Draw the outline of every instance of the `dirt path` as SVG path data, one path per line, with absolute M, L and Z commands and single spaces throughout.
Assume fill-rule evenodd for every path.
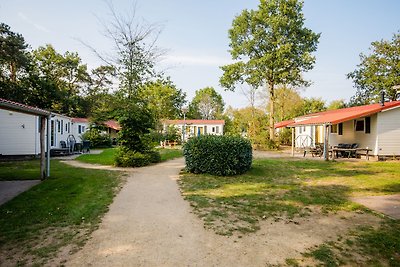
M 204 229 L 202 221 L 191 212 L 191 206 L 181 197 L 176 180 L 184 164 L 183 159 L 177 159 L 153 166 L 135 169 L 129 172 L 127 182 L 110 207 L 109 211 L 104 217 L 99 229 L 95 231 L 86 245 L 67 262 L 67 266 L 264 266 L 268 264 L 284 263 L 286 258 L 298 258 L 305 249 L 334 238 L 340 233 L 357 224 L 365 223 L 374 218 L 368 215 L 340 214 L 329 216 L 319 215 L 300 219 L 295 223 L 264 221 L 259 232 L 241 237 L 228 237 L 216 235 L 211 231 Z

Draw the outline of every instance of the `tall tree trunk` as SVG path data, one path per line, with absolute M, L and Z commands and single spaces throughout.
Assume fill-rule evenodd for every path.
M 274 84 L 275 83 L 271 82 L 269 84 L 269 95 L 270 101 L 269 120 L 269 124 L 270 129 L 269 130 L 270 136 L 270 140 L 274 141 L 275 137 L 274 122 L 274 107 L 275 101 L 274 88 Z
M 15 62 L 11 62 L 10 67 L 10 71 L 11 75 L 10 76 L 11 82 L 15 83 L 16 81 L 16 64 Z

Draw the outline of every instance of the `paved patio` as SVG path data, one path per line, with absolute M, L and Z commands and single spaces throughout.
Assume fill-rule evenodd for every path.
M 358 197 L 352 198 L 352 201 L 356 202 L 369 208 L 370 209 L 375 210 L 382 213 L 387 215 L 395 219 L 400 219 L 400 194 L 396 195 L 374 196 Z
M 2 205 L 16 196 L 36 185 L 41 182 L 39 181 L 41 180 L 26 180 L 22 181 L 0 181 L 0 205 Z

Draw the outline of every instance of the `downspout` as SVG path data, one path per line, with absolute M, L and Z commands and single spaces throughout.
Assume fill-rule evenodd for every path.
M 50 148 L 51 136 L 50 132 L 51 124 L 51 115 L 50 113 L 47 117 L 47 145 L 46 162 L 46 177 L 48 178 L 50 175 Z

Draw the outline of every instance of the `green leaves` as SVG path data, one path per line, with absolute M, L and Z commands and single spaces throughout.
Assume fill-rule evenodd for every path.
M 353 80 L 354 85 L 357 89 L 356 95 L 352 99 L 352 104 L 366 104 L 373 100 L 378 100 L 381 91 L 385 91 L 387 97 L 391 100 L 396 100 L 396 90 L 392 87 L 400 84 L 400 33 L 398 33 L 393 35 L 392 40 L 388 41 L 384 40 L 373 42 L 370 49 L 371 53 L 370 55 L 360 54 L 360 59 L 361 63 L 357 65 L 357 69 L 347 75 L 348 78 Z
M 249 141 L 240 137 L 228 136 L 220 136 L 207 135 L 196 137 L 191 139 L 185 144 L 183 153 L 185 157 L 186 164 L 186 168 L 189 172 L 196 173 L 206 173 L 214 175 L 223 176 L 242 174 L 250 169 L 252 162 L 252 148 Z
M 231 53 L 233 60 L 240 60 L 239 62 L 221 67 L 224 73 L 220 80 L 222 86 L 232 89 L 233 85 L 238 82 L 241 83 L 246 82 L 254 86 L 259 86 L 266 83 L 271 84 L 286 84 L 295 85 L 306 84 L 302 77 L 301 72 L 311 70 L 316 59 L 310 54 L 316 50 L 318 41 L 320 34 L 316 34 L 304 27 L 304 17 L 301 11 L 303 6 L 302 2 L 295 0 L 273 0 L 269 1 L 261 0 L 258 10 L 244 10 L 240 15 L 235 18 L 229 31 Z
M 212 119 L 216 119 L 222 116 L 222 113 L 224 109 L 224 103 L 221 95 L 212 87 L 207 87 L 196 91 L 195 96 L 189 106 L 188 118 L 199 119 L 205 119 L 209 120 Z

